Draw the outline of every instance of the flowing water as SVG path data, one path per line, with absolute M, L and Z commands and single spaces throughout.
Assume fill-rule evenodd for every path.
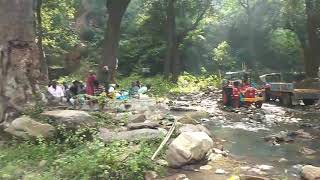
M 299 179 L 299 169 L 301 165 L 310 164 L 318 166 L 320 165 L 320 154 L 319 131 L 312 128 L 320 124 L 320 113 L 300 111 L 296 110 L 296 113 L 289 118 L 287 123 L 280 120 L 279 123 L 273 124 L 269 122 L 274 121 L 278 118 L 283 118 L 290 109 L 283 108 L 278 106 L 266 104 L 264 108 L 266 122 L 259 123 L 251 122 L 245 122 L 237 120 L 237 118 L 231 119 L 226 118 L 224 121 L 215 122 L 211 122 L 207 124 L 215 136 L 225 140 L 224 145 L 224 149 L 228 150 L 236 159 L 247 162 L 251 165 L 268 165 L 273 166 L 272 176 L 281 177 L 286 177 L 290 179 Z M 300 124 L 307 123 L 312 127 L 304 128 L 304 131 L 309 133 L 315 138 L 311 139 L 296 139 L 291 143 L 272 144 L 265 141 L 264 138 L 269 135 L 278 133 L 281 131 L 287 131 L 291 132 L 301 129 Z M 317 151 L 315 153 L 308 155 L 302 153 L 304 147 L 310 149 Z M 298 124 L 294 122 L 298 119 Z

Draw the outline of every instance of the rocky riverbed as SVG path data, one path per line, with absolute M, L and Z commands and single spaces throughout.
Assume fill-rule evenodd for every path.
M 234 109 L 221 105 L 220 90 L 213 88 L 209 88 L 205 91 L 200 93 L 184 94 L 159 100 L 146 96 L 142 96 L 138 99 L 131 99 L 127 102 L 110 102 L 105 110 L 118 126 L 112 128 L 105 126 L 99 127 L 99 136 L 106 143 L 115 140 L 121 139 L 129 141 L 134 141 L 145 139 L 163 138 L 168 132 L 177 119 L 176 128 L 173 136 L 166 145 L 166 159 L 156 159 L 157 163 L 167 167 L 167 174 L 165 179 L 190 179 L 194 180 L 211 179 L 299 179 L 303 176 L 307 179 L 318 176 L 318 168 L 303 165 L 320 166 L 320 136 L 320 106 L 296 106 L 292 108 L 285 108 L 275 104 L 264 104 L 260 110 L 253 107 Z M 95 127 L 99 125 L 84 106 L 82 110 L 64 110 L 70 108 L 54 108 L 41 114 L 51 119 L 49 124 L 42 123 L 24 116 L 17 119 L 7 126 L 6 132 L 23 138 L 41 136 L 50 138 L 55 131 L 55 126 L 62 125 L 71 129 L 76 129 L 83 126 Z M 146 179 L 154 179 L 156 173 L 146 173 Z
M 275 179 L 300 179 L 302 167 L 309 164 L 319 166 L 320 164 L 320 146 L 319 142 L 320 126 L 320 110 L 319 106 L 296 106 L 292 108 L 284 108 L 275 103 L 273 104 L 264 104 L 261 109 L 249 108 L 231 109 L 220 105 L 219 100 L 220 95 L 218 90 L 211 91 L 198 94 L 178 97 L 171 103 L 180 106 L 184 106 L 190 109 L 195 109 L 204 111 L 209 113 L 209 117 L 200 119 L 200 123 L 203 123 L 207 127 L 220 143 L 219 147 L 228 152 L 229 156 L 221 161 L 214 162 L 204 167 L 199 166 L 191 171 L 182 171 L 191 179 L 226 179 L 231 177 L 236 178 L 241 175 L 243 179 L 264 179 L 272 178 Z

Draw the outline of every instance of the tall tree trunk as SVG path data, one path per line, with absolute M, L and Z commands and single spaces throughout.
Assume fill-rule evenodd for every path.
M 317 7 L 317 2 L 313 0 L 305 0 L 306 6 L 307 22 L 308 42 L 308 46 L 305 53 L 305 59 L 304 57 L 305 63 L 305 69 L 307 77 L 314 78 L 312 77 L 317 77 L 320 59 L 320 39 L 319 35 L 320 21 L 320 15 L 319 10 L 320 12 L 320 7 Z
M 109 82 L 115 82 L 116 67 L 117 61 L 117 56 L 120 37 L 120 32 L 121 22 L 124 14 L 130 2 L 130 0 L 107 0 L 107 4 L 106 2 L 108 14 L 107 30 L 105 36 L 105 41 L 103 53 L 103 58 L 100 65 L 99 72 L 99 80 L 103 81 L 104 82 L 108 81 Z M 104 66 L 108 66 L 109 70 L 108 77 L 106 77 L 106 75 L 103 69 Z
M 43 37 L 42 22 L 42 18 L 41 14 L 42 8 L 42 0 L 37 0 L 36 8 L 36 12 L 37 24 L 36 23 L 37 31 L 37 43 L 39 50 L 40 66 L 41 78 L 41 82 L 42 80 L 44 84 L 45 83 L 48 81 L 48 66 L 44 55 L 43 46 Z
M 175 31 L 175 0 L 167 0 L 166 7 L 166 18 L 167 36 L 167 47 L 166 58 L 164 64 L 164 74 L 166 78 L 168 78 L 172 72 L 171 66 L 172 62 L 172 58 L 173 42 L 173 38 Z
M 168 0 L 167 3 L 167 53 L 166 58 L 164 66 L 164 72 L 166 77 L 168 77 L 172 74 L 172 80 L 174 81 L 176 80 L 179 73 L 180 60 L 179 53 L 179 46 L 177 34 L 176 29 L 176 22 L 175 17 L 176 19 L 175 6 L 176 0 Z
M 19 115 L 26 105 L 32 102 L 32 96 L 36 93 L 37 87 L 37 81 L 40 76 L 40 70 L 39 53 L 37 45 L 35 41 L 34 27 L 33 0 L 1 0 L 0 3 L 0 122 L 10 120 Z

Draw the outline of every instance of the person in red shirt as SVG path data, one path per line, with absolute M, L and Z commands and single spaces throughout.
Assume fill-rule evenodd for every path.
M 237 81 L 236 80 L 233 84 L 232 93 L 232 102 L 233 102 L 232 104 L 234 108 L 239 108 L 240 106 L 240 90 L 239 85 L 241 84 Z
M 90 71 L 86 81 L 86 94 L 89 95 L 93 96 L 94 94 L 94 82 L 96 79 L 96 74 L 92 71 Z

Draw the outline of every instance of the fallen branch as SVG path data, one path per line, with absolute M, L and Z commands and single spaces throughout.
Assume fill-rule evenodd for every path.
M 177 119 L 176 118 L 173 124 L 168 132 L 166 136 L 156 151 L 151 158 L 151 160 L 154 160 L 155 158 L 162 149 L 167 142 L 170 138 L 172 134 L 173 133 L 177 123 Z

